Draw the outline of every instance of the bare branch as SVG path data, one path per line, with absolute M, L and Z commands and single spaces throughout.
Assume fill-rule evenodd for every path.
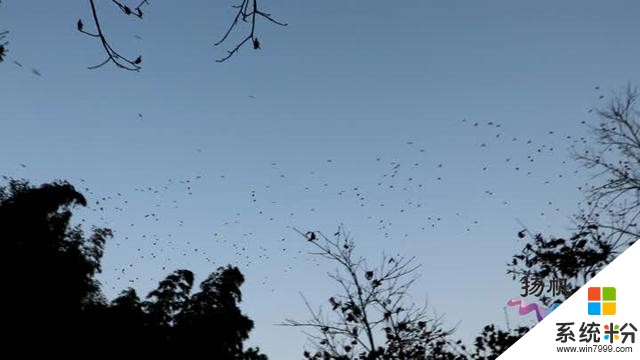
M 327 275 L 340 286 L 341 291 L 328 299 L 330 309 L 329 316 L 323 316 L 321 311 L 313 311 L 307 300 L 303 297 L 311 318 L 306 321 L 287 320 L 282 325 L 307 328 L 311 330 L 309 337 L 315 348 L 315 354 L 305 352 L 305 357 L 311 359 L 323 359 L 328 357 L 338 359 L 386 358 L 403 359 L 425 358 L 427 354 L 451 354 L 453 347 L 447 339 L 453 330 L 443 330 L 440 318 L 431 318 L 427 316 L 427 306 L 418 306 L 410 301 L 409 290 L 418 278 L 415 273 L 420 267 L 414 264 L 415 258 L 391 257 L 384 254 L 378 266 L 371 268 L 363 258 L 354 257 L 355 243 L 341 225 L 332 238 L 325 236 L 321 231 L 310 231 L 304 232 L 294 228 L 316 251 L 311 254 L 330 260 L 338 265 L 338 270 Z M 384 345 L 379 344 L 383 339 Z
M 599 228 L 608 232 L 600 234 L 609 238 L 612 246 L 625 245 L 620 241 L 624 238 L 638 239 L 640 233 L 636 223 L 636 215 L 640 209 L 640 112 L 637 108 L 640 91 L 629 84 L 620 95 L 615 95 L 606 107 L 596 110 L 601 122 L 596 126 L 589 126 L 596 148 L 588 147 L 580 151 L 574 149 L 573 156 L 584 168 L 593 172 L 590 182 L 595 184 L 585 186 L 587 205 L 589 209 L 576 215 L 577 231 L 587 226 L 598 224 Z
M 80 18 L 77 23 L 77 30 L 82 33 L 90 37 L 98 38 L 107 56 L 106 60 L 96 65 L 88 67 L 90 69 L 96 69 L 101 67 L 110 62 L 114 63 L 118 67 L 126 70 L 135 71 L 140 71 L 142 59 L 140 55 L 134 59 L 128 58 L 123 56 L 111 47 L 102 29 L 95 5 L 95 0 L 89 0 L 93 20 L 95 28 L 95 32 L 89 32 L 84 29 L 84 24 Z M 119 7 L 121 11 L 127 15 L 132 15 L 142 19 L 143 14 L 142 9 L 142 5 L 148 5 L 148 1 L 146 0 L 141 1 L 133 10 L 127 6 L 116 0 L 112 0 L 112 3 Z
M 249 33 L 245 36 L 242 39 L 233 49 L 227 51 L 227 55 L 215 61 L 224 62 L 233 56 L 246 43 L 250 40 L 256 50 L 261 48 L 261 44 L 256 35 L 256 18 L 260 17 L 280 26 L 286 26 L 289 24 L 275 20 L 270 14 L 263 12 L 258 9 L 258 0 L 242 0 L 240 4 L 232 7 L 238 9 L 233 21 L 225 33 L 219 41 L 214 43 L 214 46 L 218 46 L 227 40 L 229 36 L 239 25 L 241 20 L 246 23 L 249 17 L 251 20 Z

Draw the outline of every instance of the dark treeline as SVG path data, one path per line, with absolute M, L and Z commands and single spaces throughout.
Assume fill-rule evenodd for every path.
M 0 240 L 4 247 L 0 260 L 5 274 L 3 304 L 4 313 L 3 326 L 5 352 L 16 355 L 73 355 L 86 357 L 105 356 L 141 356 L 204 357 L 218 359 L 267 359 L 256 349 L 244 349 L 243 344 L 253 327 L 253 322 L 237 308 L 241 298 L 240 287 L 244 280 L 243 274 L 234 266 L 220 267 L 200 284 L 198 290 L 193 289 L 194 276 L 190 270 L 176 270 L 159 283 L 158 287 L 141 300 L 134 289 L 125 289 L 115 300 L 107 301 L 95 276 L 101 271 L 101 260 L 105 243 L 112 235 L 111 230 L 103 228 L 93 228 L 90 234 L 85 234 L 79 226 L 70 226 L 73 206 L 86 206 L 86 199 L 67 182 L 57 182 L 34 187 L 25 181 L 9 180 L 5 187 L 0 187 Z
M 1 254 L 5 284 L 3 332 L 6 340 L 5 351 L 13 355 L 111 356 L 198 357 L 216 359 L 268 359 L 258 348 L 243 349 L 254 323 L 237 307 L 242 298 L 240 288 L 245 278 L 235 266 L 220 267 L 201 283 L 198 290 L 193 290 L 194 274 L 184 269 L 173 271 L 142 299 L 132 288 L 124 289 L 117 298 L 109 302 L 102 293 L 96 276 L 100 271 L 104 245 L 113 236 L 110 229 L 94 227 L 89 235 L 78 226 L 70 226 L 73 207 L 86 205 L 86 199 L 68 182 L 58 182 L 34 186 L 23 180 L 7 179 L 7 186 L 0 186 L 0 240 L 6 249 Z M 371 302 L 363 305 L 342 303 L 339 295 L 328 299 L 334 311 L 344 314 L 342 326 L 359 330 L 344 332 L 344 347 L 332 348 L 329 341 L 336 338 L 328 329 L 340 328 L 328 323 L 307 323 L 318 331 L 317 349 L 300 351 L 303 358 L 344 360 L 357 359 L 383 360 L 400 359 L 493 360 L 527 332 L 529 328 L 503 329 L 493 323 L 486 326 L 470 349 L 454 338 L 454 329 L 444 329 L 437 319 L 424 318 L 422 310 L 404 315 L 408 309 L 388 308 L 384 316 L 391 324 L 383 328 L 386 340 L 383 345 L 356 351 L 368 320 L 358 314 L 377 304 L 385 304 L 384 279 L 376 280 L 373 271 L 358 269 L 360 262 L 350 259 L 355 244 L 349 240 L 344 243 L 334 243 L 339 252 L 326 251 L 337 258 L 345 256 L 348 271 L 357 279 L 359 272 L 367 280 L 357 293 L 374 294 Z M 603 238 L 595 225 L 570 240 L 558 239 L 545 240 L 539 233 L 525 244 L 521 253 L 515 255 L 509 271 L 514 274 L 547 275 L 552 265 L 559 270 L 555 275 L 578 281 L 585 266 L 574 266 L 576 260 L 585 262 L 591 272 L 597 271 L 606 265 L 618 251 L 608 251 L 610 242 Z M 392 280 L 397 272 L 403 278 L 417 269 L 402 259 L 385 259 Z M 391 301 L 404 293 L 389 287 Z M 287 325 L 306 326 L 308 324 L 291 322 Z M 568 294 L 552 300 L 561 302 Z M 569 250 L 574 256 L 564 256 Z

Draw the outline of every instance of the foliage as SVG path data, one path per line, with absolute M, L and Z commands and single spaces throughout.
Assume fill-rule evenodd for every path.
M 523 248 L 513 256 L 507 271 L 515 279 L 528 276 L 544 279 L 561 279 L 565 281 L 566 292 L 558 292 L 555 296 L 545 292 L 540 300 L 547 306 L 557 302 L 561 303 L 605 267 L 640 236 L 637 226 L 637 221 L 640 214 L 640 117 L 637 104 L 640 94 L 637 88 L 628 85 L 620 95 L 615 95 L 606 107 L 596 110 L 600 123 L 590 128 L 593 139 L 591 146 L 581 150 L 573 148 L 573 158 L 586 169 L 594 173 L 590 185 L 580 189 L 585 192 L 587 207 L 581 209 L 575 217 L 576 226 L 569 238 L 544 237 L 541 233 L 533 234 L 527 228 L 520 231 L 517 237 L 525 241 Z M 494 359 L 529 330 L 524 327 L 509 331 L 500 330 L 493 325 L 487 325 L 476 341 L 475 359 Z
M 88 237 L 79 226 L 71 226 L 72 208 L 79 205 L 86 206 L 87 200 L 67 182 L 56 182 L 35 187 L 22 180 L 4 179 L 8 181 L 7 186 L 0 186 L 0 236 L 4 249 L 1 253 L 2 269 L 7 295 L 3 297 L 6 311 L 3 327 L 8 352 L 25 355 L 81 355 L 206 357 L 220 359 L 244 359 L 267 360 L 257 349 L 243 350 L 243 344 L 253 327 L 253 322 L 237 308 L 241 298 L 240 287 L 245 280 L 238 268 L 232 266 L 220 267 L 200 284 L 200 292 L 190 294 L 195 277 L 190 270 L 176 270 L 159 283 L 158 287 L 149 293 L 144 301 L 139 298 L 134 289 L 127 289 L 109 303 L 102 294 L 96 276 L 101 270 L 100 264 L 106 240 L 112 236 L 110 229 L 94 228 Z
M 475 345 L 475 352 L 469 357 L 473 360 L 494 360 L 518 340 L 530 329 L 526 327 L 521 327 L 508 331 L 504 331 L 496 328 L 495 325 L 486 325 L 480 336 L 476 337 L 474 345 Z

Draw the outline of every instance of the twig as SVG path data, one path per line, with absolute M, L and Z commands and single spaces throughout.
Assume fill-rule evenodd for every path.
M 114 63 L 117 67 L 131 71 L 140 71 L 142 59 L 140 55 L 136 59 L 131 59 L 123 56 L 111 47 L 107 39 L 105 34 L 102 29 L 97 12 L 95 4 L 95 0 L 89 0 L 92 16 L 96 31 L 95 33 L 84 30 L 84 25 L 81 19 L 77 21 L 77 30 L 82 33 L 90 37 L 98 38 L 102 46 L 106 53 L 107 57 L 104 61 L 96 65 L 87 67 L 90 69 L 96 69 L 101 67 L 110 62 Z M 111 1 L 117 6 L 127 15 L 132 15 L 142 19 L 143 14 L 141 7 L 149 4 L 147 0 L 141 1 L 138 6 L 132 9 L 116 0 Z
M 258 9 L 258 0 L 243 0 L 240 4 L 231 7 L 238 9 L 233 21 L 225 33 L 219 41 L 213 44 L 214 46 L 218 46 L 225 42 L 233 30 L 239 25 L 239 21 L 241 20 L 246 23 L 248 18 L 251 18 L 251 25 L 249 34 L 244 37 L 233 49 L 227 51 L 227 55 L 217 60 L 218 63 L 224 62 L 233 56 L 246 43 L 251 40 L 254 49 L 260 49 L 261 45 L 255 34 L 256 26 L 256 17 L 258 16 L 280 26 L 287 26 L 288 24 L 276 20 L 268 13 L 263 12 Z

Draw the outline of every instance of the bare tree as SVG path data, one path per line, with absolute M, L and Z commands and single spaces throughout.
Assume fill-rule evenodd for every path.
M 586 195 L 586 207 L 580 210 L 576 217 L 577 233 L 586 232 L 597 229 L 598 234 L 606 239 L 613 250 L 618 251 L 623 250 L 639 237 L 638 219 L 640 215 L 640 112 L 637 106 L 640 93 L 637 87 L 627 85 L 621 95 L 615 94 L 607 106 L 596 111 L 601 122 L 596 126 L 589 126 L 594 141 L 592 145 L 580 150 L 573 149 L 573 156 L 580 164 L 593 173 L 585 189 Z
M 640 214 L 640 113 L 636 107 L 640 94 L 638 89 L 628 85 L 620 95 L 615 95 L 606 107 L 596 111 L 601 123 L 596 126 L 589 126 L 593 140 L 585 149 L 573 149 L 573 158 L 593 174 L 584 190 L 586 197 L 586 207 L 579 210 L 575 217 L 575 227 L 571 236 L 567 238 L 546 237 L 538 233 L 533 233 L 526 228 L 518 233 L 518 237 L 525 241 L 523 248 L 511 258 L 507 272 L 514 278 L 535 278 L 542 280 L 555 281 L 559 291 L 544 290 L 538 296 L 546 306 L 565 300 L 640 237 L 637 221 Z M 488 325 L 476 340 L 476 352 L 473 359 L 494 359 L 526 332 L 526 328 L 505 331 L 497 329 L 494 325 Z M 523 288 L 529 285 L 525 282 Z
M 574 218 L 575 224 L 572 236 L 565 238 L 544 237 L 540 234 L 534 234 L 526 229 L 517 234 L 526 241 L 520 253 L 514 255 L 507 271 L 515 278 L 521 276 L 547 277 L 566 280 L 567 294 L 559 294 L 554 298 L 544 295 L 541 300 L 547 305 L 555 301 L 563 301 L 635 241 L 640 235 L 637 224 L 640 213 L 640 113 L 637 108 L 637 102 L 640 96 L 638 89 L 628 85 L 620 95 L 615 95 L 606 107 L 596 111 L 600 121 L 597 126 L 590 126 L 591 138 L 588 146 L 579 150 L 573 147 L 572 155 L 575 160 L 593 174 L 586 186 L 582 188 L 586 197 L 586 207 L 579 210 Z
M 326 315 L 321 309 L 315 312 L 303 295 L 303 298 L 311 316 L 308 321 L 286 320 L 283 325 L 309 329 L 306 333 L 313 345 L 313 350 L 303 352 L 306 359 L 460 359 L 453 350 L 459 344 L 448 341 L 454 329 L 444 330 L 441 317 L 428 317 L 427 306 L 419 306 L 414 303 L 409 303 L 409 290 L 417 278 L 416 272 L 420 266 L 415 264 L 415 258 L 395 257 L 384 255 L 377 266 L 370 268 L 364 258 L 354 256 L 355 243 L 342 227 L 334 234 L 334 239 L 330 239 L 320 232 L 301 233 L 317 251 L 311 253 L 336 263 L 339 269 L 327 275 L 340 286 L 340 293 L 328 298 L 330 309 Z

